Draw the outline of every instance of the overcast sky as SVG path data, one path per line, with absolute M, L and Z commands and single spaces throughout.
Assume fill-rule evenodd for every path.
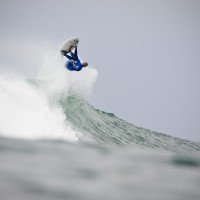
M 100 109 L 114 114 L 136 125 L 175 136 L 196 140 L 200 140 L 200 18 L 200 1 L 196 0 L 102 0 L 64 0 L 33 1 L 27 0 L 0 0 L 0 44 L 8 43 L 16 40 L 42 44 L 43 41 L 52 45 L 56 44 L 60 45 L 65 39 L 75 36 L 80 37 L 79 53 L 81 57 L 86 59 L 99 73 L 91 101 L 94 106 Z M 36 72 L 37 66 L 33 66 L 34 60 L 28 65 L 23 65 L 24 60 L 20 59 L 21 54 L 18 50 L 16 53 L 21 61 L 21 65 L 17 65 L 14 61 L 10 65 L 10 69 L 32 74 Z M 1 63 L 5 60 L 5 46 L 1 45 L 0 49 Z M 36 47 L 35 52 L 39 58 L 39 52 Z M 23 53 L 27 53 L 28 49 L 25 49 Z

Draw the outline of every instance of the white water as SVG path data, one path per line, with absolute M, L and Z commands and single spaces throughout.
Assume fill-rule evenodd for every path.
M 71 129 L 70 123 L 65 120 L 65 116 L 61 108 L 56 103 L 57 98 L 59 98 L 63 95 L 67 95 L 69 89 L 73 89 L 82 96 L 87 97 L 90 95 L 93 85 L 97 77 L 97 71 L 92 68 L 88 68 L 78 73 L 74 72 L 68 72 L 64 67 L 64 57 L 62 61 L 59 54 L 57 56 L 57 50 L 48 50 L 40 67 L 35 66 L 40 69 L 35 81 L 36 85 L 30 83 L 26 77 L 17 74 L 13 72 L 5 72 L 5 65 L 0 69 L 4 69 L 4 73 L 1 72 L 0 79 L 0 136 L 9 137 L 29 139 L 39 139 L 43 138 L 50 139 L 63 139 L 77 142 L 79 133 L 78 133 Z

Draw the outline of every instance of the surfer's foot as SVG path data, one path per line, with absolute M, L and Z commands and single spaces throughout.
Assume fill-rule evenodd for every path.
M 71 52 L 74 47 L 72 45 L 69 49 L 69 52 Z

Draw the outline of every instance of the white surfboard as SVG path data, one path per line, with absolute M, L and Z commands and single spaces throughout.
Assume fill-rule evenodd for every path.
M 65 41 L 61 47 L 61 54 L 63 55 L 63 52 L 62 51 L 66 51 L 70 52 L 70 48 L 72 50 L 73 49 L 77 46 L 79 42 L 79 38 L 75 37 L 76 38 L 72 38 Z

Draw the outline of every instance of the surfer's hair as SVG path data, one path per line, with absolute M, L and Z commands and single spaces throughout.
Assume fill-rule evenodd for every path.
M 87 67 L 88 65 L 88 63 L 87 62 L 83 62 L 82 65 L 83 67 Z

